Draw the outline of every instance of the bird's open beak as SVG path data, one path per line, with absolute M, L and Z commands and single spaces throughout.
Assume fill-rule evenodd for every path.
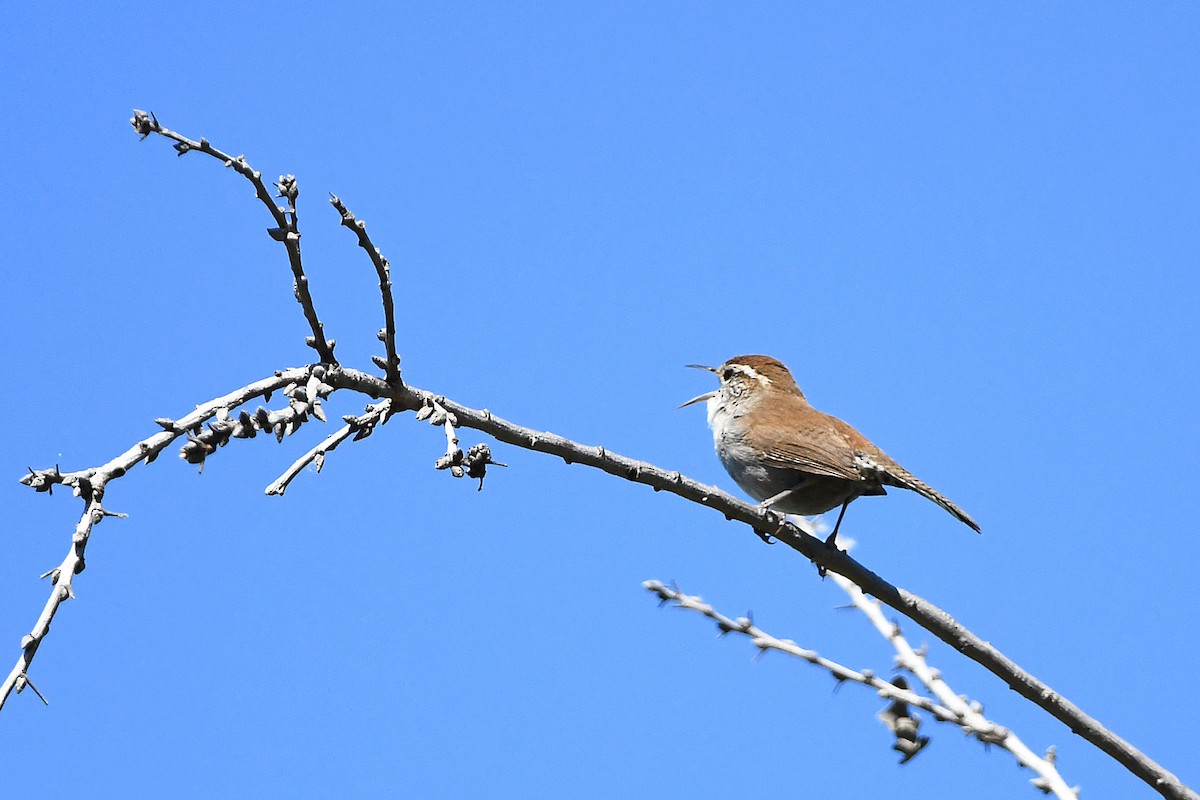
M 706 401 L 717 395 L 719 390 L 714 390 L 700 395 L 678 406 L 679 409 L 704 401 Z M 715 374 L 717 370 L 713 367 L 695 364 L 690 364 L 685 367 L 705 370 Z
M 717 395 L 718 392 L 716 390 L 700 395 L 678 406 L 679 409 L 704 401 L 706 401 Z

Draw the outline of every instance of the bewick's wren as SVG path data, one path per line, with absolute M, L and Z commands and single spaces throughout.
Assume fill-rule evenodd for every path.
M 828 543 L 833 544 L 848 504 L 860 496 L 885 495 L 884 485 L 908 489 L 930 499 L 977 532 L 980 527 L 964 511 L 934 489 L 915 477 L 844 421 L 812 408 L 786 367 L 776 359 L 762 355 L 736 356 L 718 367 L 687 365 L 715 373 L 722 383 L 719 388 L 681 404 L 680 408 L 707 400 L 707 413 L 719 459 L 739 486 L 762 505 L 787 514 L 814 515 L 842 506 Z

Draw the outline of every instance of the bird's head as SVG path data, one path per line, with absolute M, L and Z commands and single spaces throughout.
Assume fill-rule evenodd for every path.
M 720 381 L 720 386 L 716 389 L 698 396 L 682 404 L 681 408 L 703 401 L 716 400 L 718 404 L 739 403 L 775 391 L 789 392 L 804 397 L 786 366 L 775 358 L 764 355 L 744 355 L 729 359 L 718 367 L 699 365 L 686 365 L 692 368 L 702 369 L 714 373 Z

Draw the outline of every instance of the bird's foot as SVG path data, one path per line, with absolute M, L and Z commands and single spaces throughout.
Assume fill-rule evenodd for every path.
M 825 545 L 830 548 L 835 552 L 839 553 L 844 552 L 837 547 L 836 542 L 837 531 L 835 530 L 825 540 Z M 827 569 L 825 566 L 818 564 L 817 567 L 819 576 L 823 578 L 827 575 Z

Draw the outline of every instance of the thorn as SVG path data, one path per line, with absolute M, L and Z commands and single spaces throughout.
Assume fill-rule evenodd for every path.
M 35 693 L 45 706 L 49 705 L 47 700 L 28 677 L 26 673 L 22 673 L 21 678 L 26 686 L 27 685 Z M 18 693 L 22 690 L 18 689 Z

